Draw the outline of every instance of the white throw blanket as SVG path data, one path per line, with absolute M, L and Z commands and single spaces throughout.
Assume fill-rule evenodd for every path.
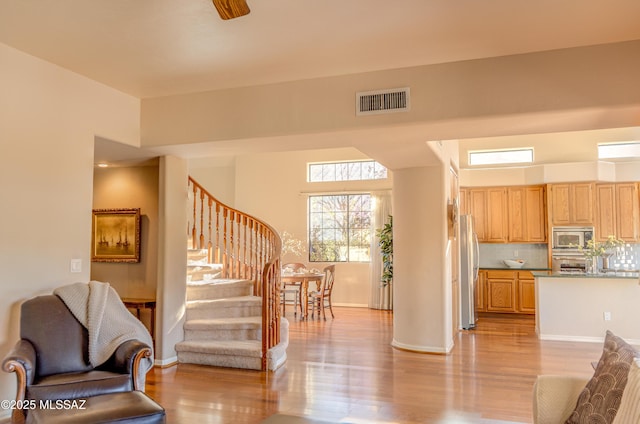
M 149 347 L 153 348 L 153 341 L 146 327 L 135 317 L 129 312 L 114 289 L 107 283 L 94 281 L 87 283 L 77 283 L 60 287 L 54 290 L 54 294 L 60 297 L 76 318 L 88 330 L 89 342 L 89 361 L 95 367 L 105 362 L 112 355 L 119 345 L 128 340 L 138 340 L 146 343 Z M 153 355 L 142 363 L 144 374 L 152 367 L 153 363 Z

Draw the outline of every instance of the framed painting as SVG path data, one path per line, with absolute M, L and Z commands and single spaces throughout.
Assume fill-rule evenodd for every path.
M 134 209 L 94 209 L 92 223 L 92 253 L 91 258 L 92 262 L 140 262 L 140 208 Z

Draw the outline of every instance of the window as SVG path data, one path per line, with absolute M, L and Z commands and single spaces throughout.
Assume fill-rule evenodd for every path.
M 598 144 L 598 155 L 599 159 L 629 158 L 640 157 L 640 142 L 621 142 L 617 143 L 606 143 Z
M 364 180 L 383 179 L 387 179 L 387 169 L 376 161 L 353 161 L 349 162 L 321 163 L 309 164 L 308 177 L 308 182 L 345 181 Z
M 502 164 L 525 163 L 533 163 L 533 148 L 526 148 L 524 149 L 492 150 L 480 151 L 469 151 L 469 165 L 495 165 Z
M 309 197 L 309 262 L 365 262 L 370 260 L 371 226 L 371 220 L 372 200 L 369 194 L 347 194 L 343 195 L 321 195 Z

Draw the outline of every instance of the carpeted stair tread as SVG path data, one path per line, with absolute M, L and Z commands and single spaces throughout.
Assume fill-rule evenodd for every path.
M 211 354 L 256 357 L 261 357 L 262 346 L 261 341 L 255 340 L 231 341 L 224 340 L 220 341 L 184 341 L 176 344 L 176 352 L 189 352 Z
M 249 317 L 239 317 L 207 319 L 194 319 L 186 321 L 184 325 L 184 330 L 189 330 L 234 329 L 259 328 L 261 325 L 261 317 L 257 316 L 251 316 Z
M 218 278 L 220 279 L 191 281 L 187 283 L 187 290 L 191 287 L 215 286 L 219 286 L 235 284 L 248 285 L 253 285 L 253 282 L 251 280 L 243 279 L 228 279 Z
M 235 297 L 216 299 L 203 299 L 193 300 L 187 301 L 187 308 L 207 308 L 212 306 L 221 308 L 226 307 L 233 307 L 245 304 L 247 305 L 260 304 L 261 306 L 261 298 L 257 296 L 239 296 Z

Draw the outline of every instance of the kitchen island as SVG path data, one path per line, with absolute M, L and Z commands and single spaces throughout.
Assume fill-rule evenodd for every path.
M 607 329 L 634 344 L 640 345 L 640 287 L 639 274 L 635 272 L 623 272 L 600 274 L 569 274 L 546 271 L 534 271 L 536 294 L 536 331 L 540 339 L 549 340 L 602 342 Z

